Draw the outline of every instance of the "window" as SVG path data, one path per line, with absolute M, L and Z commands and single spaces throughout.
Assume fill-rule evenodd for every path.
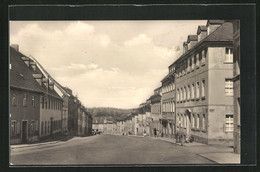
M 204 65 L 206 61 L 207 51 L 207 49 L 206 49 L 202 51 L 202 65 Z
M 41 101 L 42 104 L 42 110 L 44 107 L 44 97 L 41 98 L 42 102 Z
M 195 95 L 194 94 L 195 89 L 194 91 L 194 84 L 192 84 L 191 93 L 191 97 L 193 100 Z
M 196 98 L 199 98 L 200 95 L 199 82 L 197 82 L 196 89 Z
M 44 122 L 42 122 L 41 125 L 41 134 L 43 134 L 44 126 Z
M 48 101 L 47 97 L 43 100 L 45 100 L 45 109 L 47 109 L 47 99 Z
M 196 56 L 195 56 L 191 58 L 191 62 L 192 70 L 194 69 L 194 65 L 196 61 Z
M 186 61 L 184 61 L 183 66 L 183 73 L 185 76 L 186 72 L 186 63 L 187 65 Z
M 228 96 L 233 96 L 233 81 L 230 79 L 226 79 L 225 82 L 225 94 Z
M 50 133 L 50 121 L 48 121 L 48 133 Z
M 196 54 L 196 66 L 198 69 L 199 65 L 199 54 Z
M 196 126 L 198 130 L 200 127 L 200 118 L 198 113 L 197 115 Z
M 31 121 L 30 126 L 31 130 L 31 134 L 34 134 L 35 130 L 35 122 L 33 121 Z
M 233 114 L 227 114 L 226 117 L 225 131 L 228 132 L 233 132 Z
M 184 95 L 183 99 L 186 100 L 186 87 L 184 87 Z
M 13 121 L 11 123 L 11 134 L 12 136 L 16 135 L 16 123 L 17 122 Z
M 191 99 L 190 98 L 190 85 L 188 85 L 187 89 L 188 87 L 187 92 L 187 100 Z
M 186 118 L 186 114 L 184 114 L 183 119 L 184 125 L 183 125 L 185 129 L 187 127 Z
M 229 63 L 233 63 L 233 49 L 231 48 L 226 48 L 225 53 L 225 62 Z
M 45 120 L 45 134 L 47 134 L 47 122 Z
M 13 94 L 12 99 L 12 105 L 15 106 L 17 105 L 17 94 Z
M 205 118 L 205 114 L 203 114 L 202 117 L 202 129 L 205 130 L 205 125 L 206 127 L 205 120 L 206 122 Z
M 180 97 L 180 101 L 184 100 L 183 99 L 183 89 L 181 87 Z
M 179 89 L 177 89 L 177 101 L 179 101 Z
M 27 96 L 25 92 L 23 99 L 23 106 L 27 106 Z
M 32 96 L 32 106 L 35 107 L 35 96 Z
M 205 97 L 205 80 L 202 80 L 201 91 L 201 96 L 204 97 Z

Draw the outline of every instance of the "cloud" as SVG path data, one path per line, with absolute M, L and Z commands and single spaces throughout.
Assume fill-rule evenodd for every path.
M 188 32 L 188 27 L 182 28 L 183 26 L 179 24 L 178 28 L 186 32 L 177 33 L 171 22 L 166 23 L 162 22 L 137 22 L 133 24 L 126 22 L 121 25 L 108 22 L 71 21 L 63 22 L 24 22 L 17 27 L 19 22 L 10 22 L 10 28 L 13 34 L 10 35 L 10 43 L 19 44 L 22 52 L 26 55 L 31 55 L 38 60 L 47 71 L 59 82 L 63 85 L 70 87 L 73 91 L 87 107 L 98 106 L 109 106 L 123 108 L 134 108 L 147 99 L 152 94 L 154 89 L 161 85 L 161 80 L 168 72 L 168 66 L 175 61 L 178 57 L 181 51 L 177 46 L 181 46 L 181 37 Z M 13 33 L 15 27 L 17 32 Z
M 139 34 L 138 36 L 133 38 L 130 40 L 128 40 L 124 42 L 125 46 L 137 46 L 141 45 L 150 44 L 152 39 L 148 37 L 144 34 Z

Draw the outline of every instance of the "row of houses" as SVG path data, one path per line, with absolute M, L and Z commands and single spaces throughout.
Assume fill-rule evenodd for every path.
M 33 142 L 55 136 L 61 134 L 88 135 L 92 134 L 92 115 L 87 110 L 77 97 L 73 95 L 72 90 L 59 84 L 41 65 L 36 59 L 31 56 L 26 56 L 19 51 L 19 45 L 15 44 L 10 46 L 10 98 L 9 102 L 10 110 L 10 144 Z
M 240 81 L 239 77 L 240 61 L 239 49 L 240 45 L 239 26 L 239 21 L 208 20 L 205 26 L 198 26 L 196 35 L 188 35 L 187 39 L 183 44 L 183 52 L 181 56 L 168 67 L 168 73 L 161 81 L 161 86 L 155 89 L 153 94 L 144 103 L 140 104 L 138 113 L 129 115 L 129 117 L 124 120 L 111 124 L 113 130 L 109 133 L 120 134 L 124 134 L 147 135 L 174 138 L 177 136 L 183 136 L 188 141 L 192 139 L 198 142 L 209 144 L 218 144 L 227 143 L 234 146 L 234 151 L 240 153 Z

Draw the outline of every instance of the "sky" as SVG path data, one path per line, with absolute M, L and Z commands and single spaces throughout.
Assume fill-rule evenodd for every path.
M 168 72 L 168 66 L 174 62 L 182 53 L 182 43 L 187 40 L 187 35 L 196 34 L 198 25 L 206 25 L 206 20 L 183 21 L 179 20 L 175 20 L 149 21 L 145 21 L 10 21 L 10 44 L 18 44 L 21 52 L 27 56 L 31 55 L 45 68 L 52 77 L 62 85 L 70 88 L 73 92 L 86 107 L 97 107 L 136 108 L 153 94 L 153 90 L 161 86 L 161 81 Z

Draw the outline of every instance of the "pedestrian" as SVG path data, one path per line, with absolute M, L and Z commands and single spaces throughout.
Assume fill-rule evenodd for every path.
M 154 136 L 157 137 L 157 132 L 155 127 L 154 130 Z

